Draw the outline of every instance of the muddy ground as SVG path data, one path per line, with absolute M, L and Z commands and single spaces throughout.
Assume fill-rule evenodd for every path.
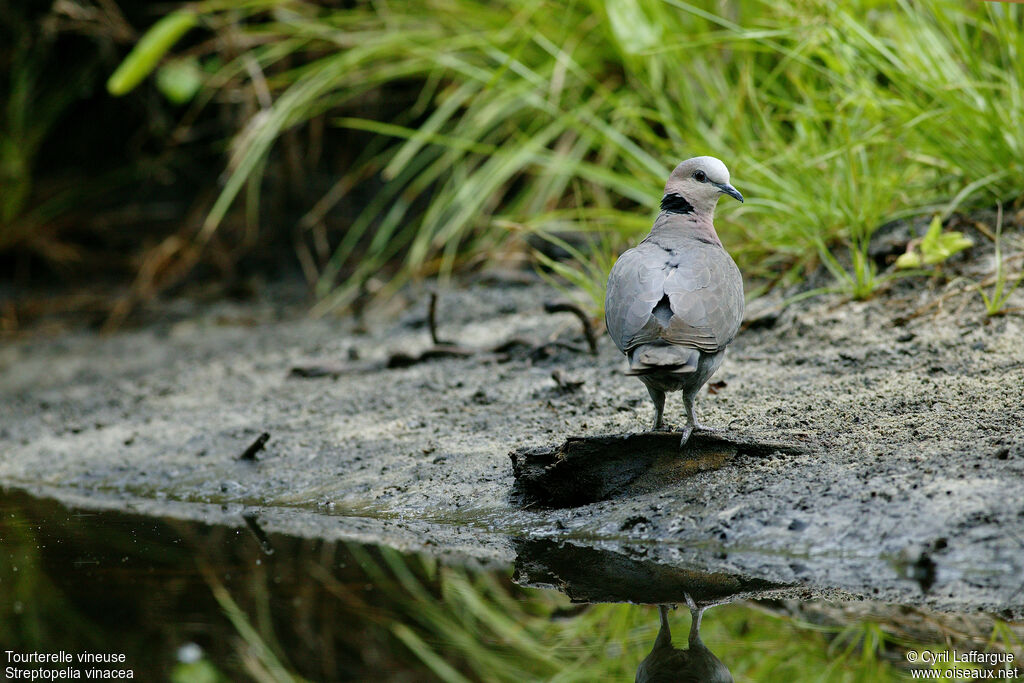
M 992 267 L 981 248 L 957 266 L 968 278 L 901 281 L 871 302 L 850 302 L 835 294 L 805 299 L 778 312 L 779 299 L 763 299 L 750 306 L 749 321 L 697 409 L 702 421 L 743 442 L 778 441 L 800 445 L 802 452 L 727 452 L 710 458 L 685 452 L 673 477 L 650 477 L 599 502 L 560 508 L 529 504 L 515 494 L 509 451 L 560 444 L 569 436 L 645 431 L 653 415 L 643 385 L 622 373 L 625 364 L 607 337 L 600 336 L 597 357 L 589 355 L 574 315 L 545 313 L 543 303 L 565 297 L 545 285 L 498 279 L 442 291 L 438 306 L 439 334 L 466 347 L 490 349 L 516 337 L 521 341 L 501 350 L 387 368 L 396 353 L 413 356 L 430 347 L 424 292 L 397 315 L 358 320 L 309 320 L 296 307 L 274 307 L 272 291 L 263 303 L 165 306 L 161 322 L 106 337 L 84 331 L 7 341 L 0 350 L 0 483 L 79 504 L 243 525 L 246 514 L 268 532 L 376 542 L 487 565 L 511 565 L 528 541 L 548 540 L 641 563 L 728 574 L 832 597 L 852 595 L 959 611 L 982 609 L 1018 619 L 1024 614 L 1024 322 L 1019 313 L 987 319 L 978 292 L 962 291 Z M 264 432 L 270 437 L 251 461 L 238 458 Z M 666 419 L 681 422 L 681 400 L 671 396 Z M 321 377 L 298 377 L 295 368 L 327 370 Z

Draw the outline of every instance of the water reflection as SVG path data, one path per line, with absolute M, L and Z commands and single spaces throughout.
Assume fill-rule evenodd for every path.
M 688 649 L 678 649 L 673 647 L 669 621 L 669 605 L 659 605 L 660 627 L 657 638 L 650 653 L 640 664 L 635 679 L 636 683 L 732 683 L 733 678 L 727 667 L 703 643 L 699 634 L 703 612 L 711 606 L 699 607 L 690 597 L 687 602 L 690 610 L 691 620 L 688 641 Z
M 568 595 L 574 602 L 591 603 L 610 602 L 658 604 L 660 626 L 651 651 L 638 667 L 635 680 L 639 683 L 702 681 L 708 683 L 733 681 L 728 668 L 701 640 L 700 631 L 703 614 L 707 609 L 741 598 L 783 597 L 792 587 L 745 576 L 675 568 L 609 551 L 548 540 L 521 540 L 516 543 L 517 551 L 514 578 L 519 584 L 556 589 Z M 669 620 L 672 607 L 669 603 L 683 603 L 689 608 L 691 618 L 687 650 L 673 647 Z
M 723 660 L 739 681 L 795 680 L 828 667 L 875 681 L 893 680 L 905 660 L 907 612 L 899 612 L 899 619 L 851 621 L 839 607 L 795 600 L 795 588 L 741 575 L 665 566 L 645 559 L 642 547 L 626 555 L 571 543 L 531 540 L 516 543 L 515 581 L 501 568 L 483 571 L 383 548 L 283 535 L 258 514 L 239 515 L 236 527 L 67 508 L 58 503 L 0 489 L 0 650 L 123 653 L 137 680 L 211 681 L 222 680 L 407 681 L 660 680 L 731 680 Z M 1024 630 L 992 620 L 956 622 L 956 630 L 986 647 L 1012 649 Z M 687 647 L 672 648 L 670 626 L 686 629 L 686 606 L 692 611 Z M 942 634 L 927 633 L 919 646 L 942 651 Z M 818 623 L 813 629 L 800 625 L 810 618 Z M 929 623 L 941 623 L 942 616 L 929 614 Z M 763 608 L 751 609 L 748 601 L 757 599 Z M 732 602 L 703 615 L 705 608 Z M 676 611 L 654 605 L 679 605 Z
M 632 556 L 573 543 L 541 539 L 517 541 L 513 579 L 521 585 L 558 590 L 577 603 L 685 604 L 688 595 L 702 604 L 720 604 L 727 601 L 784 596 L 793 589 L 792 585 L 766 581 L 759 578 L 721 572 L 708 572 L 699 567 L 687 568 L 672 567 L 645 559 L 639 554 Z

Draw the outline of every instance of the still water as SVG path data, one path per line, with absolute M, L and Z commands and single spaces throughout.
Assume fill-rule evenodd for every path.
M 71 509 L 59 503 L 0 488 L 0 681 L 115 679 L 204 683 L 218 681 L 908 681 L 915 672 L 937 675 L 939 680 L 1020 680 L 1023 627 L 981 614 L 938 614 L 910 606 L 846 600 L 800 600 L 799 593 L 753 579 L 672 569 L 548 541 L 518 541 L 514 568 L 474 568 L 384 548 L 264 533 L 256 517 L 240 518 L 237 528 L 110 512 Z

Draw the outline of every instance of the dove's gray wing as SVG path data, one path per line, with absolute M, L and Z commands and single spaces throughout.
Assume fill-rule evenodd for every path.
M 653 258 L 645 242 L 637 247 L 627 250 L 618 259 L 611 270 L 606 291 L 605 308 L 605 322 L 610 335 L 620 351 L 625 352 L 639 344 L 635 339 L 643 337 L 651 341 L 658 338 L 656 330 L 650 328 L 658 322 L 652 318 L 653 309 L 664 296 L 665 273 L 661 259 Z
M 719 245 L 692 239 L 680 239 L 664 245 L 651 239 L 624 253 L 612 268 L 606 296 L 606 324 L 615 343 L 623 352 L 645 343 L 662 342 L 695 348 L 708 353 L 718 352 L 732 340 L 738 330 L 743 314 L 742 278 L 733 260 Z
M 721 246 L 698 242 L 702 248 L 689 248 L 676 252 L 679 256 L 678 265 L 667 274 L 664 287 L 673 313 L 670 324 L 661 337 L 670 343 L 694 347 L 709 353 L 717 352 L 729 344 L 735 336 L 742 321 L 744 305 L 741 274 L 732 259 Z

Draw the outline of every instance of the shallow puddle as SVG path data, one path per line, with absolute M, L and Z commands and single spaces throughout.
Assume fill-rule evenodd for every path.
M 942 614 L 902 605 L 855 601 L 838 592 L 835 601 L 801 600 L 801 588 L 693 568 L 685 571 L 588 547 L 536 539 L 515 540 L 515 567 L 484 570 L 384 548 L 265 533 L 257 516 L 240 517 L 235 527 L 76 509 L 11 490 L 0 491 L 0 680 L 47 680 L 62 672 L 71 679 L 122 676 L 147 681 L 201 682 L 230 680 L 399 681 L 670 681 L 880 681 L 910 679 L 914 672 L 937 672 L 940 679 L 1019 678 L 1023 626 L 982 615 Z

